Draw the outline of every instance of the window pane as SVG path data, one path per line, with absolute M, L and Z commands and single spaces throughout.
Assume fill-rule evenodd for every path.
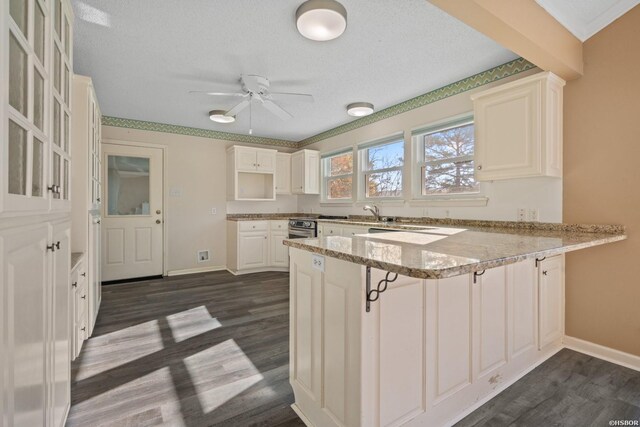
M 43 197 L 43 179 L 44 161 L 43 157 L 44 149 L 44 143 L 34 137 L 33 141 L 32 182 L 32 189 L 31 196 Z
M 108 181 L 107 185 L 108 203 L 108 215 L 150 215 L 149 198 L 150 166 L 148 158 L 122 156 L 108 156 Z
M 59 95 L 61 93 L 60 89 L 61 85 L 61 53 L 57 46 L 55 46 L 54 53 L 54 87 Z
M 26 38 L 28 33 L 27 30 L 28 15 L 28 11 L 27 0 L 10 0 L 10 14 L 13 19 L 16 23 L 25 37 Z
M 430 161 L 447 159 L 453 157 L 458 157 L 462 156 L 473 155 L 474 151 L 474 124 L 466 125 L 429 134 L 424 135 L 425 161 Z
M 13 194 L 26 195 L 27 167 L 27 131 L 17 124 L 10 120 L 9 123 L 9 144 L 8 187 L 9 193 Z
M 45 105 L 44 96 L 44 79 L 41 75 L 38 70 L 34 68 L 34 115 L 33 119 L 34 123 L 40 130 L 44 131 L 44 103 Z
M 474 175 L 474 164 L 472 160 L 442 163 L 435 165 L 427 165 L 425 169 L 425 183 L 424 194 L 430 195 L 439 194 L 445 194 L 469 192 L 475 192 L 479 191 L 479 185 L 476 181 Z
M 353 153 L 347 153 L 340 155 L 328 158 L 329 164 L 329 176 L 333 176 L 340 175 L 349 174 L 353 172 Z
M 329 179 L 327 183 L 327 199 L 350 199 L 352 196 L 352 177 L 345 177 L 343 178 L 339 178 Z
M 60 188 L 61 184 L 60 173 L 60 162 L 61 158 L 58 153 L 53 153 L 53 159 L 52 166 L 53 170 L 52 175 L 52 184 Z M 60 192 L 53 192 L 53 199 L 60 199 Z
M 9 78 L 10 82 L 9 87 L 9 104 L 25 116 L 27 116 L 27 89 L 28 85 L 27 78 L 27 65 L 28 57 L 26 53 L 22 48 L 15 37 L 11 33 L 10 38 L 10 73 Z
M 65 111 L 64 116 L 64 147 L 63 147 L 66 152 L 69 153 L 69 140 L 70 136 L 69 134 L 70 130 L 69 128 L 70 124 L 70 120 L 69 116 Z
M 54 8 L 54 26 L 56 33 L 60 39 L 61 30 L 62 10 L 62 0 L 58 1 L 55 1 Z
M 43 66 L 45 63 L 44 57 L 45 47 L 45 18 L 44 13 L 41 8 L 38 2 L 36 1 L 35 15 L 34 36 L 34 47 L 35 53 Z
M 68 58 L 70 55 L 70 29 L 68 21 L 65 15 L 64 20 L 64 40 L 65 52 Z
M 56 100 L 54 100 L 53 107 L 53 141 L 56 145 L 61 146 L 61 139 L 60 118 L 60 112 L 61 108 L 59 102 Z
M 68 160 L 64 160 L 63 176 L 64 188 L 64 198 L 65 200 L 69 200 L 70 191 L 69 190 L 69 162 Z
M 404 161 L 404 140 L 397 141 L 387 144 L 369 148 L 368 147 L 366 159 L 368 160 L 368 164 L 366 170 L 373 170 L 389 168 L 400 166 L 402 166 Z
M 398 197 L 402 195 L 402 175 L 401 171 L 396 170 L 394 171 L 390 171 L 379 173 L 374 173 L 366 175 L 366 197 Z
M 70 73 L 68 67 L 67 68 L 65 64 L 64 71 L 64 88 L 65 86 L 64 93 L 64 100 L 66 105 L 69 106 L 70 90 Z

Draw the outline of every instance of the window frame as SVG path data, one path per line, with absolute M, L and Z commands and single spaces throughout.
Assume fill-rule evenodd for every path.
M 405 168 L 407 164 L 406 148 L 407 142 L 404 136 L 404 132 L 401 131 L 388 136 L 357 145 L 358 171 L 358 202 L 365 202 L 404 201 L 406 197 L 406 179 Z M 367 196 L 367 174 L 390 172 L 393 171 L 400 171 L 402 185 L 400 195 L 396 196 L 374 197 Z M 403 161 L 402 165 L 387 168 L 375 169 L 364 169 L 368 162 L 367 156 L 369 149 L 391 144 L 398 142 L 402 142 L 403 146 Z
M 337 204 L 352 203 L 354 202 L 357 186 L 356 181 L 356 170 L 357 166 L 356 155 L 353 146 L 345 149 L 325 153 L 321 154 L 321 162 L 320 166 L 321 174 L 321 203 Z M 340 178 L 346 178 L 351 177 L 352 181 L 351 196 L 348 198 L 328 198 L 328 182 Z M 352 154 L 352 172 L 338 175 L 330 175 L 329 172 L 330 159 L 336 157 L 346 154 Z
M 429 161 L 425 161 L 425 152 L 424 135 L 431 134 L 471 124 L 475 124 L 475 119 L 472 111 L 429 124 L 412 130 L 412 152 L 413 156 L 412 167 L 412 176 L 413 200 L 434 201 L 459 200 L 481 198 L 484 193 L 482 183 L 477 181 L 478 185 L 478 191 L 473 191 L 457 192 L 446 194 L 424 194 L 425 176 L 425 170 L 428 165 L 435 165 L 442 163 L 450 162 L 453 160 L 475 160 L 475 137 L 474 140 L 474 154 L 449 158 L 441 160 Z M 474 166 L 474 177 L 475 175 L 475 164 Z

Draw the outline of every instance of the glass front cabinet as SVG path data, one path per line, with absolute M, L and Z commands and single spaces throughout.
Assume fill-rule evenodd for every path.
M 0 210 L 5 213 L 44 211 L 68 211 L 70 207 L 70 139 L 72 56 L 72 10 L 68 0 L 10 0 L 2 3 L 3 10 L 1 14 L 2 44 L 9 48 L 0 50 L 3 56 L 0 80 L 5 87 L 1 91 L 3 111 L 0 130 L 6 143 L 2 144 L 2 165 Z

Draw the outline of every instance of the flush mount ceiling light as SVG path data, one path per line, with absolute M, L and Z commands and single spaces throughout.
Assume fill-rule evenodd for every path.
M 298 31 L 306 38 L 317 41 L 326 41 L 334 39 L 342 35 L 346 28 L 347 24 L 347 13 L 345 8 L 341 4 L 334 0 L 308 0 L 298 7 L 296 14 L 296 20 Z
M 356 117 L 361 117 L 369 115 L 373 113 L 374 109 L 373 104 L 365 102 L 355 102 L 357 103 L 352 103 L 347 106 L 347 111 L 348 115 Z
M 227 112 L 223 110 L 213 110 L 209 112 L 209 116 L 211 120 L 220 123 L 231 123 L 235 122 L 235 116 L 233 116 L 227 115 Z

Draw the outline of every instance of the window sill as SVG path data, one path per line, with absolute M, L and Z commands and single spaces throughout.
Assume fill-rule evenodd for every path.
M 414 207 L 482 207 L 487 206 L 489 198 L 485 197 L 474 197 L 472 198 L 457 198 L 425 199 L 416 199 L 409 202 L 409 206 Z
M 394 207 L 405 207 L 405 200 L 401 199 L 382 199 L 380 200 L 361 200 L 354 203 L 354 206 L 359 206 L 374 205 Z
M 352 206 L 354 201 L 350 200 L 346 200 L 344 201 L 334 201 L 336 202 L 328 201 L 321 201 L 320 204 L 321 207 L 339 207 Z

